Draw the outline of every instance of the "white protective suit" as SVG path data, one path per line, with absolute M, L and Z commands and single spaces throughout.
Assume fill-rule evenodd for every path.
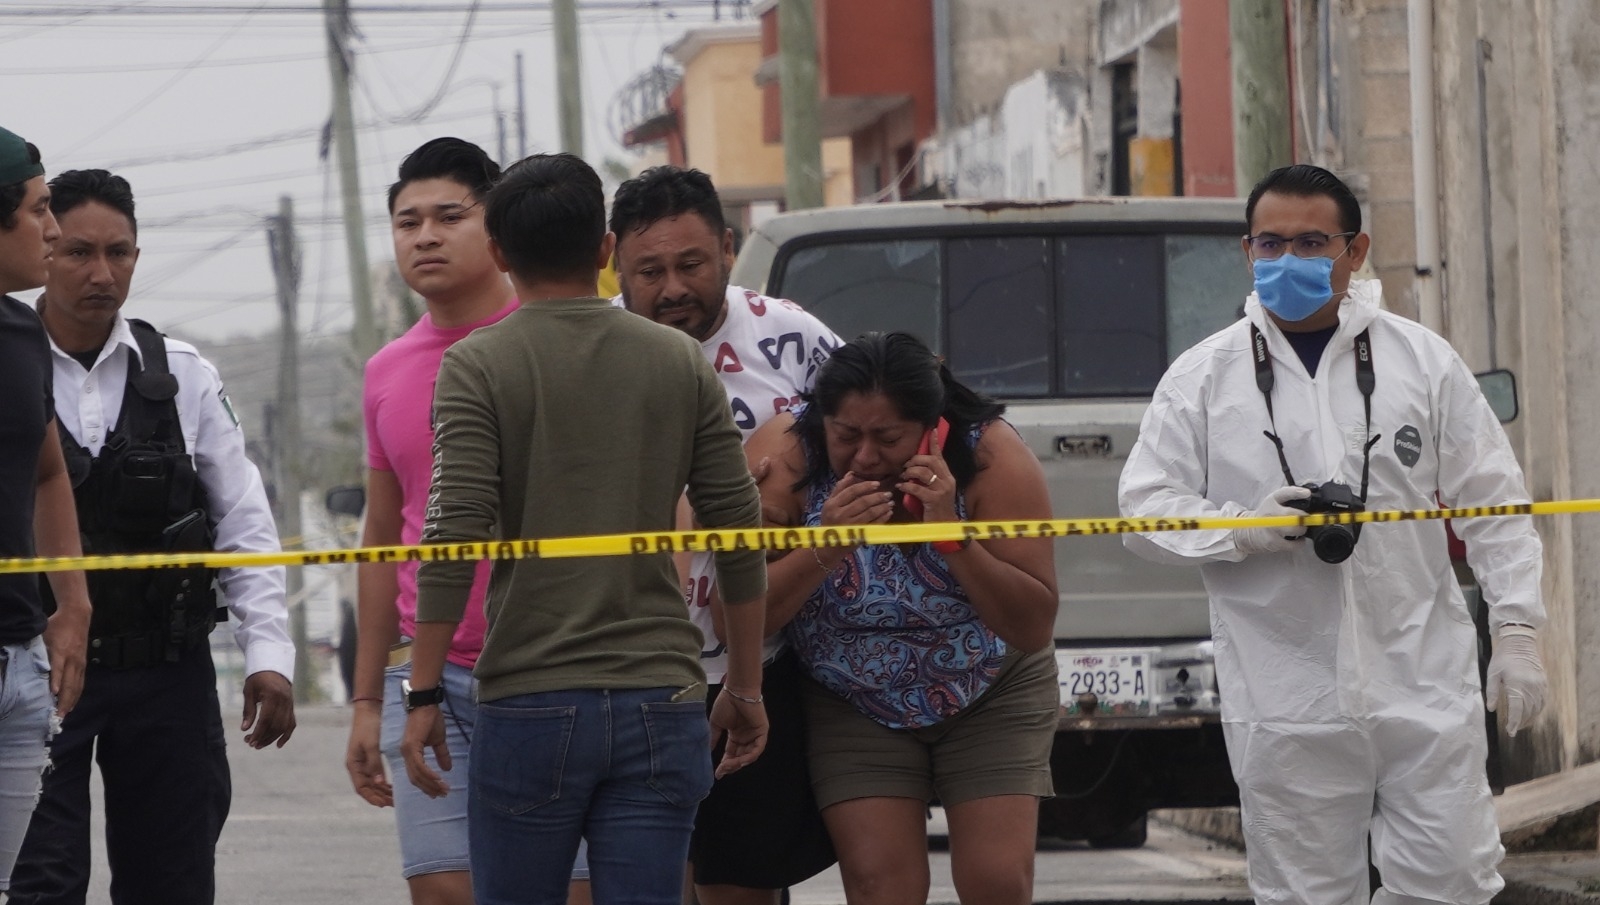
M 1225 738 L 1241 797 L 1253 894 L 1262 903 L 1358 904 L 1367 900 L 1367 832 L 1383 882 L 1373 902 L 1487 903 L 1503 885 L 1496 868 L 1503 854 L 1485 772 L 1486 738 L 1475 631 L 1448 557 L 1444 523 L 1429 520 L 1365 525 L 1353 557 L 1338 566 L 1321 562 L 1305 540 L 1287 552 L 1243 555 L 1229 530 L 1125 536 L 1128 548 L 1157 562 L 1201 564 L 1209 597 Z M 1413 322 L 1380 309 L 1381 285 L 1353 280 L 1314 378 L 1252 294 L 1241 320 L 1179 356 L 1160 382 L 1121 477 L 1120 502 L 1124 516 L 1236 516 L 1285 484 L 1250 350 L 1250 323 L 1266 338 L 1273 365 L 1276 428 L 1297 482 L 1338 480 L 1359 492 L 1366 421 L 1355 375 L 1354 337 L 1370 329 L 1375 380 L 1369 509 L 1419 509 L 1527 502 L 1523 476 L 1502 430 L 1466 365 L 1444 339 Z M 1506 622 L 1542 625 L 1541 544 L 1529 517 L 1457 521 L 1497 631 Z

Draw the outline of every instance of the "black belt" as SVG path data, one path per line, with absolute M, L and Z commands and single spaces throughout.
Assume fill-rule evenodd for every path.
M 197 646 L 208 638 L 216 623 L 201 622 L 188 627 L 183 631 L 181 643 L 175 647 L 171 646 L 172 634 L 162 630 L 133 632 L 112 636 L 90 638 L 88 648 L 88 665 L 114 670 L 144 668 L 170 662 L 176 662 L 190 649 Z M 218 621 L 226 620 L 226 609 L 218 609 Z

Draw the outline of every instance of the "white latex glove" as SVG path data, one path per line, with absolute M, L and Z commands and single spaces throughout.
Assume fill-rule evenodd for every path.
M 1306 527 L 1298 525 L 1286 527 L 1270 528 L 1243 528 L 1234 530 L 1234 541 L 1237 549 L 1246 554 L 1280 552 L 1293 549 L 1297 540 L 1305 534 Z M 1252 511 L 1241 513 L 1241 517 L 1298 516 L 1306 514 L 1302 511 L 1285 505 L 1288 501 L 1306 499 L 1312 494 L 1309 488 L 1291 485 L 1278 488 L 1271 493 Z
M 1503 691 L 1507 708 L 1504 715 L 1504 727 L 1509 736 L 1515 736 L 1519 730 L 1530 724 L 1543 708 L 1548 684 L 1540 656 L 1536 628 L 1519 624 L 1506 624 L 1500 629 L 1488 669 L 1486 694 L 1488 711 L 1497 711 Z

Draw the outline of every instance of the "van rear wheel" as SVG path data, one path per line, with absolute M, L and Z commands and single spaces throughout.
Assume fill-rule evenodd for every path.
M 1096 849 L 1140 849 L 1146 844 L 1148 832 L 1148 814 L 1141 814 L 1124 829 L 1114 833 L 1088 838 L 1089 845 Z

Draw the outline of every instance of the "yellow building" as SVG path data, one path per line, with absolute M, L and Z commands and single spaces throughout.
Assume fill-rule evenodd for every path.
M 682 142 L 678 149 L 669 148 L 669 157 L 681 157 L 685 165 L 707 172 L 714 179 L 731 224 L 745 230 L 781 209 L 784 192 L 784 157 L 781 145 L 764 143 L 762 91 L 754 79 L 763 57 L 757 22 L 692 29 L 665 50 L 682 68 L 684 74 L 674 97 L 678 128 L 665 140 Z M 849 139 L 831 139 L 823 142 L 824 195 L 827 206 L 846 205 L 854 201 L 850 170 L 851 154 Z

